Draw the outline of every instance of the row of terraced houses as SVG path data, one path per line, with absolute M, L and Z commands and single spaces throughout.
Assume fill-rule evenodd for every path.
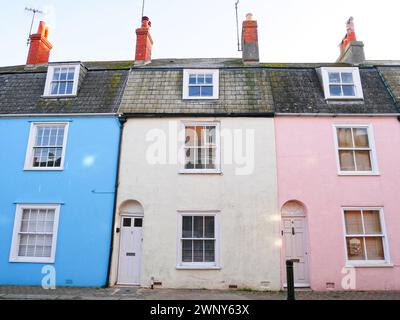
M 259 62 L 257 23 L 249 13 L 243 23 L 241 59 L 151 59 L 153 40 L 150 34 L 151 22 L 144 16 L 141 27 L 136 30 L 137 38 L 135 60 L 100 62 L 49 62 L 51 45 L 46 24 L 40 21 L 38 32 L 30 36 L 30 47 L 26 65 L 0 68 L 0 279 L 0 285 L 41 285 L 46 274 L 51 271 L 57 286 L 96 286 L 133 285 L 168 288 L 250 288 L 260 290 L 279 290 L 285 287 L 285 260 L 295 260 L 295 286 L 318 290 L 400 290 L 400 206 L 399 202 L 400 164 L 400 62 L 365 60 L 363 43 L 356 39 L 352 17 L 347 23 L 347 33 L 340 45 L 340 57 L 333 63 L 270 64 Z

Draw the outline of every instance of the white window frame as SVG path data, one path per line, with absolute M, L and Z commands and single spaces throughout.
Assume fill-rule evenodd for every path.
M 48 98 L 64 98 L 73 97 L 77 96 L 77 94 L 80 72 L 80 64 L 53 64 L 48 66 L 45 87 L 43 95 L 43 97 Z M 51 84 L 53 80 L 54 70 L 56 68 L 75 68 L 72 93 L 70 94 L 51 94 Z
M 54 263 L 55 261 L 58 231 L 60 208 L 60 204 L 17 204 L 14 225 L 9 261 L 19 263 Z M 21 227 L 22 215 L 24 209 L 50 209 L 55 210 L 52 245 L 51 253 L 50 257 L 21 257 L 18 255 L 19 245 L 19 235 Z
M 66 150 L 68 136 L 69 122 L 32 122 L 31 125 L 26 154 L 24 170 L 29 171 L 64 171 L 64 166 Z M 38 127 L 50 127 L 52 126 L 64 126 L 64 137 L 63 144 L 62 157 L 60 167 L 33 167 L 34 145 Z
M 184 174 L 218 174 L 222 173 L 221 164 L 221 142 L 220 125 L 220 121 L 187 121 L 183 120 L 181 123 L 181 127 L 182 139 L 179 140 L 182 141 L 181 149 L 180 147 L 181 152 L 179 156 L 180 160 L 181 166 L 179 173 Z M 216 169 L 186 169 L 185 166 L 186 157 L 185 156 L 185 147 L 186 127 L 189 126 L 215 126 L 216 142 L 216 156 L 215 161 Z
M 359 70 L 357 67 L 324 67 L 320 68 L 325 98 L 327 100 L 362 100 L 364 99 Z M 331 96 L 330 91 L 329 72 L 342 73 L 352 73 L 353 77 L 353 81 L 355 92 L 355 96 Z
M 342 207 L 342 217 L 343 229 L 344 247 L 346 266 L 351 267 L 390 267 L 394 266 L 390 263 L 390 258 L 388 242 L 385 222 L 383 208 L 381 207 Z M 347 237 L 348 237 L 346 229 L 345 212 L 347 211 L 379 211 L 380 222 L 382 231 L 382 240 L 385 260 L 348 260 L 347 241 Z M 361 235 L 352 235 L 350 236 L 366 238 L 365 233 Z
M 180 270 L 191 269 L 200 269 L 211 270 L 215 269 L 217 270 L 221 269 L 220 260 L 220 226 L 219 219 L 220 211 L 216 210 L 210 211 L 178 211 L 177 236 L 177 264 L 176 269 L 182 269 Z M 215 262 L 182 262 L 182 222 L 184 216 L 214 216 L 215 245 Z
M 219 69 L 184 69 L 183 72 L 183 99 L 188 100 L 215 100 L 219 99 Z M 212 74 L 213 76 L 213 96 L 189 96 L 189 78 L 190 74 Z
M 345 175 L 352 176 L 358 176 L 356 175 L 365 176 L 370 176 L 379 175 L 379 172 L 376 152 L 375 141 L 374 137 L 373 128 L 371 124 L 358 124 L 350 123 L 346 124 L 345 123 L 341 124 L 333 124 L 334 142 L 336 155 L 336 159 L 338 171 L 338 175 L 347 176 Z M 370 148 L 371 167 L 372 171 L 345 171 L 341 170 L 339 152 L 339 145 L 337 133 L 338 128 L 360 128 L 367 129 Z

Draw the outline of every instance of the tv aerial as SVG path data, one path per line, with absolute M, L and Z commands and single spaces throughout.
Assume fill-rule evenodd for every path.
M 33 13 L 32 18 L 29 34 L 27 40 L 27 46 L 29 46 L 30 42 L 30 35 L 32 34 L 32 30 L 36 14 L 44 14 L 44 12 L 38 9 L 33 8 L 25 7 L 25 11 L 31 12 Z

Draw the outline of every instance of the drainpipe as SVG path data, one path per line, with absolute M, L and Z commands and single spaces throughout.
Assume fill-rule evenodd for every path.
M 111 234 L 111 238 L 109 258 L 108 269 L 107 274 L 107 278 L 106 282 L 105 287 L 108 287 L 110 282 L 110 278 L 112 263 L 112 259 L 114 248 L 113 244 L 114 240 L 114 234 L 116 218 L 117 210 L 116 205 L 117 207 L 117 199 L 119 183 L 120 161 L 121 157 L 122 143 L 124 125 L 127 121 L 127 118 L 123 115 L 119 115 L 120 129 L 119 141 L 118 152 L 117 164 L 116 181 L 114 191 L 114 202 L 113 217 Z

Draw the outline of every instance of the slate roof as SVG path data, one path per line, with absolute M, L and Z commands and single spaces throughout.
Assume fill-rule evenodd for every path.
M 83 62 L 87 72 L 76 98 L 60 99 L 42 98 L 45 82 L 47 67 L 42 65 L 28 70 L 25 66 L 5 67 L 0 68 L 0 114 L 45 114 L 96 113 L 125 113 L 129 115 L 227 115 L 269 116 L 274 113 L 285 114 L 311 113 L 316 114 L 396 114 L 400 112 L 390 92 L 400 101 L 400 67 L 393 61 L 389 63 L 371 61 L 360 67 L 360 73 L 365 101 L 349 102 L 342 101 L 332 102 L 325 101 L 322 87 L 315 68 L 323 66 L 350 66 L 345 64 L 297 63 L 298 64 L 262 63 L 251 65 L 243 65 L 241 59 L 229 58 L 227 59 L 163 59 L 153 60 L 151 64 L 143 66 L 134 66 L 132 61 Z M 220 91 L 218 100 L 182 100 L 183 80 L 183 72 L 184 68 L 218 68 L 220 72 Z M 385 80 L 391 90 L 386 89 Z
M 124 67 L 119 66 L 117 61 L 112 63 L 82 63 L 87 68 L 87 72 L 79 89 L 77 97 L 57 99 L 51 98 L 42 98 L 45 85 L 47 70 L 47 66 L 38 66 L 33 68 L 27 69 L 23 66 L 7 67 L 0 68 L 0 114 L 14 115 L 25 114 L 64 114 L 97 113 L 116 113 L 121 100 L 124 86 L 128 75 L 129 65 L 124 64 Z
M 145 69 L 133 69 L 129 78 L 127 87 L 122 100 L 120 112 L 140 114 L 153 113 L 176 114 L 248 114 L 273 113 L 273 100 L 267 70 L 261 70 L 238 68 L 227 69 L 221 67 L 219 78 L 219 100 L 183 100 L 183 70 L 166 68 L 156 69 L 151 68 Z
M 399 112 L 394 102 L 389 93 L 386 89 L 383 81 L 377 69 L 368 67 L 366 68 L 360 67 L 360 73 L 361 81 L 364 97 L 364 101 L 325 101 L 324 94 L 320 81 L 314 68 L 284 69 L 271 69 L 270 72 L 275 112 L 278 113 L 300 113 L 357 114 L 393 114 Z

